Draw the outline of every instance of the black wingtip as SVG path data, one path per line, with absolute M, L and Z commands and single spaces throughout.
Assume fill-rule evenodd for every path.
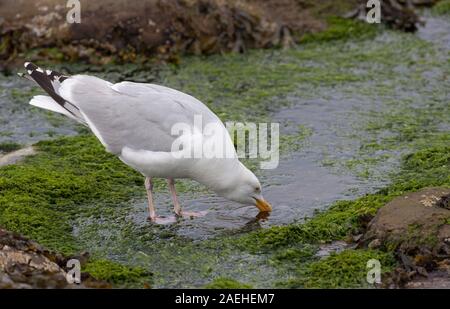
M 33 72 L 37 72 L 36 71 L 43 73 L 44 71 L 40 68 L 34 64 L 30 62 L 26 62 L 25 61 L 24 66 L 28 74 L 29 75 L 31 76 Z
M 26 62 L 25 61 L 24 66 L 29 76 L 30 75 L 34 80 L 33 72 L 37 72 L 41 73 L 45 75 L 52 81 L 57 80 L 60 82 L 62 82 L 68 78 L 70 76 L 68 76 L 56 71 L 50 70 L 49 69 L 44 71 L 43 69 L 31 62 Z
M 45 71 L 41 68 L 30 62 L 25 62 L 24 66 L 28 74 L 23 77 L 25 77 L 36 82 L 49 96 L 64 108 L 76 118 L 80 118 L 74 114 L 78 109 L 76 106 L 68 102 L 57 93 L 57 89 L 55 89 L 55 81 L 61 83 L 69 77 L 55 71 L 49 70 L 45 70 Z
M 40 68 L 31 62 L 26 62 L 25 61 L 24 66 L 27 71 L 33 71 L 38 69 Z

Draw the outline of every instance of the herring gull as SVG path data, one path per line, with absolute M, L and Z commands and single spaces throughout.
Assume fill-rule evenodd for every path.
M 88 127 L 103 145 L 107 151 L 115 155 L 123 162 L 139 172 L 145 177 L 145 187 L 147 191 L 149 218 L 152 222 L 161 223 L 173 222 L 176 217 L 189 216 L 199 216 L 204 214 L 183 211 L 177 197 L 174 178 L 188 178 L 205 185 L 219 195 L 236 202 L 255 206 L 262 212 L 270 212 L 273 208 L 262 196 L 260 183 L 256 176 L 239 161 L 232 141 L 227 130 L 221 120 L 204 104 L 192 96 L 170 88 L 153 84 L 124 81 L 114 84 L 96 77 L 87 75 L 67 76 L 52 70 L 44 70 L 27 61 L 24 65 L 28 75 L 22 75 L 38 84 L 49 96 L 37 95 L 31 99 L 30 104 L 34 106 L 62 114 Z M 232 149 L 230 157 L 180 156 L 183 147 L 174 150 L 174 143 L 178 137 L 173 134 L 174 125 L 181 123 L 193 130 L 187 136 L 188 141 L 206 143 L 222 138 L 226 149 Z M 174 206 L 173 210 L 176 216 L 165 218 L 156 215 L 152 194 L 152 177 L 167 178 Z M 202 132 L 208 124 L 214 124 L 216 128 L 212 135 L 207 136 Z M 195 118 L 201 116 L 201 124 L 195 122 Z

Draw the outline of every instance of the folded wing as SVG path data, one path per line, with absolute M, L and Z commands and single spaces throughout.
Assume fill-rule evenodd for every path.
M 96 77 L 84 75 L 76 75 L 66 80 L 61 84 L 60 93 L 62 97 L 78 107 L 82 115 L 94 133 L 111 153 L 119 154 L 124 147 L 140 150 L 170 152 L 174 141 L 177 136 L 171 131 L 176 122 L 186 124 L 192 128 L 196 125 L 202 127 L 207 123 L 221 121 L 205 105 L 191 96 L 169 88 L 157 85 L 127 82 L 118 83 L 114 85 Z M 194 115 L 201 115 L 202 123 L 194 123 Z

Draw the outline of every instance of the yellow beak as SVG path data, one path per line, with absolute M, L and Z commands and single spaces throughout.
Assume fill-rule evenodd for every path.
M 268 202 L 263 199 L 256 199 L 256 206 L 260 211 L 261 212 L 270 212 L 272 211 L 272 207 Z

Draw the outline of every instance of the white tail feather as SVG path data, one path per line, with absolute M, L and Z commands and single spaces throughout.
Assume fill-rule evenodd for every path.
M 50 97 L 48 96 L 42 95 L 38 95 L 33 97 L 29 103 L 31 105 L 58 113 L 62 114 L 81 123 L 84 123 L 84 119 L 79 119 L 75 117 L 71 114 L 59 104 Z

